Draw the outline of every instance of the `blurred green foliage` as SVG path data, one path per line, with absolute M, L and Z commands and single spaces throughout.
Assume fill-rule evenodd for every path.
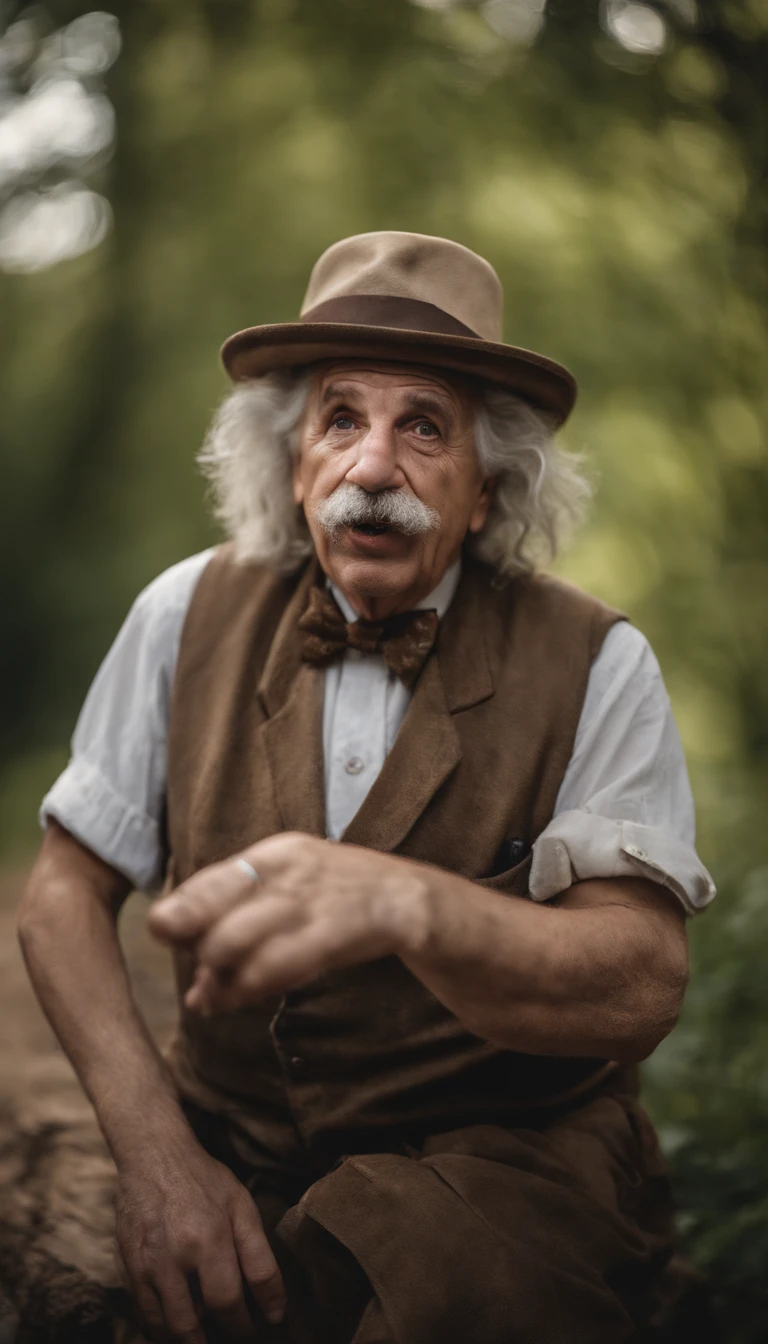
M 83 161 L 71 154 L 3 185 L 0 100 L 0 204 L 29 191 L 55 192 L 78 176 L 110 203 L 114 223 L 101 245 L 59 265 L 0 273 L 1 608 L 3 613 L 0 841 L 7 855 L 30 849 L 37 800 L 66 757 L 66 743 L 84 690 L 134 594 L 162 568 L 211 540 L 193 455 L 225 383 L 215 356 L 221 339 L 249 323 L 294 319 L 312 262 L 336 238 L 367 229 L 396 228 L 448 235 L 489 256 L 506 286 L 508 339 L 558 357 L 577 373 L 583 394 L 566 439 L 593 462 L 600 492 L 591 523 L 561 568 L 569 577 L 628 611 L 659 653 L 687 750 L 699 812 L 700 850 L 722 888 L 718 907 L 692 928 L 694 977 L 683 1022 L 646 1068 L 648 1097 L 675 1167 L 686 1243 L 711 1276 L 729 1342 L 749 1344 L 768 1338 L 768 980 L 762 970 L 768 944 L 768 602 L 768 340 L 764 243 L 768 201 L 768 5 L 762 0 L 676 0 L 648 4 L 474 0 L 122 0 L 109 8 L 120 24 L 122 54 L 81 76 L 91 97 L 108 96 L 116 115 L 117 141 Z M 3 65 L 6 97 L 29 98 L 41 49 L 86 12 L 81 5 L 52 2 L 13 14 L 17 56 Z

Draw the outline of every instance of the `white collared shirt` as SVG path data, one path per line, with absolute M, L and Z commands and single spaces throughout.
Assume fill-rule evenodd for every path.
M 591 669 L 572 756 L 558 795 L 553 818 L 534 845 L 529 895 L 536 900 L 547 900 L 580 879 L 644 875 L 671 888 L 690 914 L 705 907 L 715 894 L 714 884 L 695 853 L 693 803 L 682 749 L 657 661 L 644 636 L 625 621 L 610 629 Z M 159 576 L 138 597 L 89 690 L 74 732 L 71 761 L 43 800 L 40 819 L 53 818 L 141 889 L 155 890 L 163 878 L 162 820 L 166 788 L 167 738 L 171 688 L 184 618 L 198 578 L 213 553 L 210 549 L 177 564 Z M 327 834 L 337 840 L 358 809 L 379 772 L 403 720 L 412 696 L 379 655 L 350 651 L 325 671 L 323 734 Z M 446 613 L 459 579 L 458 561 L 420 606 Z M 343 594 L 331 588 L 347 620 L 357 618 Z
M 323 729 L 326 819 L 327 835 L 338 840 L 359 808 L 381 769 L 402 723 L 412 695 L 380 655 L 348 650 L 344 657 L 328 667 L 325 674 Z M 460 577 L 460 563 L 458 559 L 446 572 L 437 587 L 417 605 L 417 609 L 436 609 L 441 620 L 452 600 Z M 353 623 L 359 615 L 335 584 L 328 584 L 346 620 Z

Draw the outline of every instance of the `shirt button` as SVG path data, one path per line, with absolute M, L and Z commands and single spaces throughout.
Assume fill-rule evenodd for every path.
M 344 768 L 348 774 L 355 775 L 361 773 L 364 768 L 364 761 L 358 756 L 352 756 L 346 761 Z
M 307 1067 L 307 1062 L 305 1058 L 300 1056 L 292 1056 L 289 1062 L 292 1074 L 299 1076 L 303 1075 L 306 1071 Z
M 641 861 L 647 861 L 648 857 L 644 851 L 638 847 L 630 844 L 631 845 L 626 846 L 626 852 L 631 856 Z

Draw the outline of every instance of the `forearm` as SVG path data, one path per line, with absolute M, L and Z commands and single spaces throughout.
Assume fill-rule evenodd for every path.
M 687 969 L 684 934 L 676 912 L 657 914 L 653 883 L 583 883 L 565 894 L 562 906 L 539 906 L 526 899 L 505 896 L 446 873 L 431 869 L 426 880 L 427 934 L 415 950 L 401 954 L 406 965 L 473 1033 L 507 1047 L 533 1054 L 592 1056 L 632 1062 L 646 1057 L 673 1026 L 681 1004 Z M 575 909 L 567 903 L 576 894 Z M 587 904 L 596 895 L 599 904 Z
M 130 1161 L 156 1132 L 168 1142 L 189 1133 L 170 1076 L 134 1004 L 113 913 L 89 873 L 74 871 L 42 852 L 20 910 L 19 936 L 29 974 L 41 1005 L 93 1105 L 109 1146 L 117 1163 Z
M 232 1010 L 293 989 L 334 968 L 363 963 L 394 953 L 476 1035 L 526 1053 L 602 1057 L 625 1061 L 645 1058 L 676 1021 L 686 980 L 687 954 L 682 906 L 658 885 L 638 879 L 583 881 L 562 894 L 555 908 L 504 895 L 440 869 L 351 845 L 333 844 L 297 833 L 268 838 L 244 852 L 246 867 L 259 876 L 255 884 L 234 858 L 202 870 L 153 908 L 149 925 L 157 936 L 179 946 L 194 946 L 199 963 L 196 981 L 186 998 L 188 1008 L 204 1011 Z

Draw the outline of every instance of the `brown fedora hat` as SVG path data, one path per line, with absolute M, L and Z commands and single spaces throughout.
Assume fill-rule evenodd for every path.
M 446 239 L 405 232 L 385 231 L 357 235 L 340 241 L 325 251 L 314 266 L 298 322 L 256 326 L 237 332 L 224 343 L 221 353 L 226 372 L 236 381 L 257 377 L 272 371 L 337 358 L 368 358 L 410 363 L 469 374 L 501 386 L 553 415 L 561 425 L 572 409 L 576 395 L 576 380 L 563 366 L 543 356 L 502 342 L 502 284 L 489 262 L 462 245 Z

